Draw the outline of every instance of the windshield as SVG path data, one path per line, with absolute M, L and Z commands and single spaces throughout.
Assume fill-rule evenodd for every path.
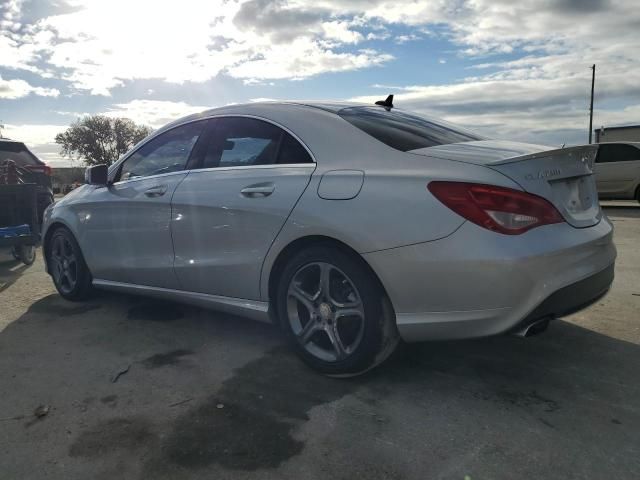
M 475 133 L 442 120 L 430 117 L 422 116 L 396 109 L 389 110 L 378 107 L 349 107 L 339 111 L 338 115 L 353 125 L 382 142 L 393 148 L 403 151 L 407 151 L 439 145 L 480 140 L 486 139 Z

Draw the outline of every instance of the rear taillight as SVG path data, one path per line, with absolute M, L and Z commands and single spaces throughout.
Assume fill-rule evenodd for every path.
M 456 182 L 433 181 L 428 184 L 429 191 L 442 203 L 466 219 L 478 225 L 493 231 L 510 235 L 518 235 L 538 226 L 564 222 L 563 218 L 554 206 L 542 197 L 509 188 L 480 184 Z
M 28 165 L 24 168 L 26 168 L 30 171 L 35 172 L 42 173 L 48 176 L 52 176 L 51 175 L 52 170 L 50 166 L 46 165 Z

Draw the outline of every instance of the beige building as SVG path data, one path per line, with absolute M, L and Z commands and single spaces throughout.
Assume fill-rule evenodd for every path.
M 632 125 L 634 126 L 603 127 L 595 130 L 595 143 L 612 142 L 640 142 L 640 125 Z

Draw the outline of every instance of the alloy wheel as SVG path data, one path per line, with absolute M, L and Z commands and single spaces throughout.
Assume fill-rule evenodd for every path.
M 57 235 L 53 240 L 51 248 L 51 269 L 54 280 L 62 292 L 69 294 L 74 290 L 78 279 L 78 260 L 71 242 L 63 235 Z
M 302 267 L 292 276 L 287 293 L 287 317 L 294 335 L 299 344 L 308 352 L 320 359 L 329 362 L 337 362 L 345 359 L 356 350 L 362 341 L 365 324 L 364 306 L 357 288 L 348 276 L 334 265 L 324 262 L 313 262 Z

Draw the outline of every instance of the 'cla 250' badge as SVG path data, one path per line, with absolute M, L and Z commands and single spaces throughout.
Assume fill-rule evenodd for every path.
M 542 170 L 536 173 L 530 173 L 525 175 L 525 179 L 530 180 L 534 180 L 545 179 L 558 176 L 562 174 L 562 170 L 559 168 L 548 169 Z

